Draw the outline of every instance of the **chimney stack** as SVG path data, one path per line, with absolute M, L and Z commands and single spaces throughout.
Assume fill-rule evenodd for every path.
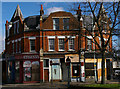
M 40 16 L 40 30 L 42 30 L 42 16 L 44 13 L 43 9 L 43 5 L 41 5 Z
M 43 5 L 41 5 L 40 15 L 41 17 L 44 13 L 43 9 Z

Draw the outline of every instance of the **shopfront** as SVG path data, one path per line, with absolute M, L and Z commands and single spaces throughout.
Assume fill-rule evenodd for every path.
M 31 55 L 33 54 L 29 55 L 28 54 L 26 55 L 18 55 L 14 58 L 16 58 L 15 65 L 15 79 L 16 83 L 24 83 L 35 82 L 39 82 L 40 80 L 40 66 L 39 55 L 33 55 L 35 54 Z

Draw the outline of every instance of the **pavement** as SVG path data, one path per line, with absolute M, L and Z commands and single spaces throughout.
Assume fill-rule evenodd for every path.
M 2 85 L 2 89 L 67 89 L 68 88 L 67 83 L 68 82 L 53 82 L 53 84 L 49 83 L 51 82 L 48 82 L 44 83 L 31 83 L 17 84 L 6 84 Z M 94 81 L 90 82 L 91 81 L 87 81 L 85 82 L 71 82 L 70 85 L 75 86 L 77 86 L 89 84 L 95 84 L 95 82 Z M 108 80 L 107 79 L 106 84 L 120 84 L 120 82 L 117 80 Z M 87 89 L 89 88 L 83 87 L 81 88 L 83 89 Z M 100 84 L 100 82 L 97 82 L 97 84 Z M 98 89 L 97 87 L 96 89 Z

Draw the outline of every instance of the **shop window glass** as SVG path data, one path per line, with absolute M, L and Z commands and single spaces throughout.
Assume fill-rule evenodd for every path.
M 72 69 L 73 76 L 79 76 L 79 69 L 80 69 L 78 64 L 73 64 L 73 71 Z
M 8 80 L 12 79 L 11 78 L 12 66 L 12 62 L 9 61 L 8 64 Z
M 44 62 L 44 67 L 49 67 L 49 59 L 45 59 Z
M 25 61 L 23 65 L 24 69 L 24 81 L 31 81 L 31 62 L 29 61 Z
M 40 77 L 39 66 L 39 62 L 37 61 L 33 61 L 32 64 L 32 72 L 31 70 L 32 76 L 32 81 L 39 81 Z
M 21 62 L 17 61 L 15 63 L 15 78 L 18 82 L 20 75 L 19 71 L 20 67 L 20 63 Z

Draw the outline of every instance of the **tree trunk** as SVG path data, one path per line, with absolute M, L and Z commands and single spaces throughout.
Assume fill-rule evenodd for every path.
M 102 55 L 102 70 L 101 75 L 102 73 L 102 79 L 101 84 L 105 84 L 105 52 L 103 48 Z

